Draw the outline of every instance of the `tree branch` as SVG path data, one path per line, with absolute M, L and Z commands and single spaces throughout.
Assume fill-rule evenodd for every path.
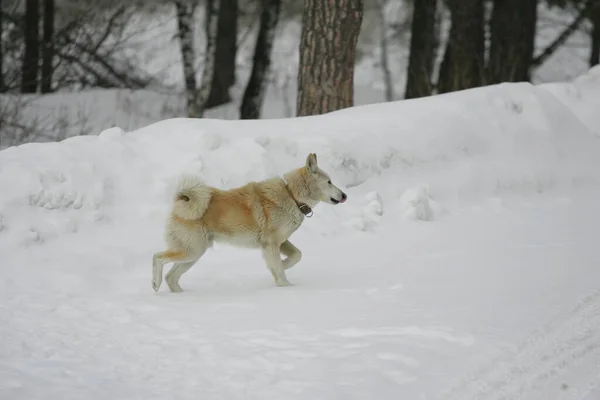
M 564 31 L 559 34 L 552 43 L 545 48 L 541 53 L 532 60 L 531 67 L 534 68 L 538 68 L 550 58 L 570 37 L 580 26 L 585 19 L 591 6 L 596 0 L 587 0 L 574 20 L 566 27 Z

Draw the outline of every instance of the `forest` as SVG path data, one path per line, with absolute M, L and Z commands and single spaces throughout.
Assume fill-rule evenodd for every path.
M 148 1 L 0 0 L 2 42 L 0 48 L 0 133 L 3 146 L 33 141 L 55 140 L 74 134 L 87 134 L 101 128 L 91 121 L 90 112 L 67 110 L 56 95 L 75 95 L 99 90 L 152 93 L 160 104 L 159 112 L 130 127 L 171 116 L 202 117 L 226 105 L 228 113 L 217 117 L 248 119 L 264 118 L 266 93 L 272 85 L 288 93 L 274 100 L 286 106 L 284 117 L 320 114 L 356 104 L 356 86 L 375 87 L 382 93 L 378 101 L 410 99 L 505 82 L 533 82 L 533 75 L 575 36 L 584 37 L 586 42 L 577 44 L 577 54 L 583 54 L 587 68 L 600 63 L 600 0 L 337 0 L 332 2 L 280 0 L 155 0 Z M 150 66 L 162 60 L 161 68 Z M 546 32 L 540 45 L 542 27 Z M 128 112 L 120 105 L 119 112 Z

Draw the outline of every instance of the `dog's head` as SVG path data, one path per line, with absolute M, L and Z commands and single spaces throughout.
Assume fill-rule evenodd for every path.
M 334 204 L 345 203 L 347 196 L 343 191 L 333 184 L 329 175 L 318 167 L 317 157 L 315 153 L 310 153 L 306 159 L 307 179 L 307 183 L 309 186 L 309 190 L 311 197 L 330 204 Z

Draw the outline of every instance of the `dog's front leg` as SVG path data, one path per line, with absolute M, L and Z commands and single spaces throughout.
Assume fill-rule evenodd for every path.
M 262 246 L 262 251 L 267 267 L 271 272 L 274 278 L 275 282 L 277 286 L 290 286 L 291 284 L 287 279 L 283 268 L 282 261 L 280 257 L 279 246 L 270 244 Z
M 287 240 L 281 244 L 280 248 L 280 252 L 287 257 L 283 262 L 283 269 L 286 270 L 293 267 L 295 265 L 301 260 L 302 256 L 301 251 L 288 240 Z
M 164 252 L 159 253 L 155 253 L 153 256 L 152 271 L 152 286 L 154 291 L 158 292 L 162 282 L 163 278 L 163 267 L 166 262 L 163 257 Z

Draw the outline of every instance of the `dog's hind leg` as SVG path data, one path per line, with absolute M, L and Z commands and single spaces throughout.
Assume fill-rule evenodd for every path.
M 167 274 L 166 279 L 167 284 L 171 292 L 178 293 L 183 291 L 179 283 L 179 280 L 184 273 L 186 272 L 196 263 L 198 259 L 189 262 L 179 263 L 175 264 Z
M 155 292 L 158 292 L 162 282 L 163 276 L 163 269 L 165 264 L 172 262 L 179 263 L 189 261 L 190 258 L 187 253 L 183 251 L 179 251 L 167 250 L 167 251 L 156 253 L 153 256 L 152 286 Z
M 287 257 L 282 263 L 283 265 L 283 269 L 286 270 L 291 268 L 298 263 L 301 259 L 302 255 L 301 251 L 288 240 L 286 240 L 280 247 L 280 252 Z
M 275 282 L 277 286 L 290 286 L 291 284 L 287 279 L 283 267 L 282 261 L 280 255 L 279 246 L 275 245 L 267 244 L 262 246 L 262 253 L 268 268 L 271 272 L 274 278 Z
M 190 259 L 183 262 L 176 263 L 166 275 L 165 280 L 171 292 L 178 293 L 183 291 L 179 284 L 179 280 L 183 274 L 187 272 L 204 254 L 208 248 L 212 246 L 212 241 L 201 238 L 196 244 L 193 254 L 190 253 Z
M 181 276 L 191 268 L 196 262 L 196 260 L 190 262 L 178 263 L 174 264 L 170 271 L 166 275 L 165 279 L 168 286 L 171 292 L 178 293 L 183 291 L 179 284 L 179 280 Z

